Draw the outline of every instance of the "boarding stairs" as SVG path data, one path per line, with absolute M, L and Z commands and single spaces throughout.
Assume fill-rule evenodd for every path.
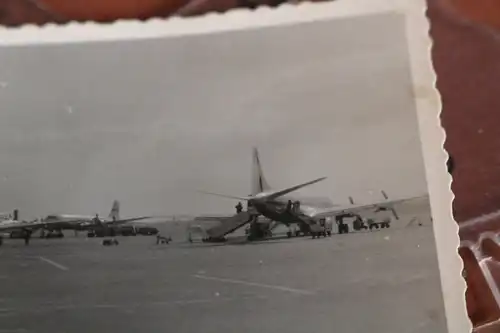
M 220 224 L 210 228 L 206 230 L 206 233 L 210 239 L 220 239 L 226 235 L 231 233 L 240 228 L 246 224 L 251 222 L 256 216 L 249 213 L 245 211 L 237 214 L 231 217 L 220 220 Z
M 276 229 L 276 228 L 280 226 L 281 223 L 275 221 L 271 221 L 270 224 L 269 230 L 272 231 Z

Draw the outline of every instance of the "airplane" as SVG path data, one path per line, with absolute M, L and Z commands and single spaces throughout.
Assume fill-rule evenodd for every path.
M 0 213 L 0 227 L 4 228 L 0 230 L 7 229 L 7 227 L 9 227 L 19 225 L 25 225 L 27 224 L 36 222 L 36 220 L 30 221 L 22 221 L 18 219 L 19 214 L 17 209 L 16 209 L 11 213 L 6 212 L 4 213 Z
M 8 220 L 4 220 L 0 222 L 0 232 L 8 232 L 14 230 L 25 229 L 29 228 L 32 229 L 35 227 L 39 227 L 43 226 L 43 222 L 33 221 L 21 221 L 10 219 Z
M 44 227 L 44 223 L 38 220 L 28 221 L 21 221 L 17 219 L 17 210 L 15 210 L 13 215 L 10 215 L 10 218 L 0 221 L 0 246 L 2 241 L 2 234 L 10 234 L 10 238 L 14 234 L 16 235 L 15 238 L 22 237 L 24 238 L 26 236 L 31 237 L 31 234 L 36 230 L 40 229 Z
M 356 216 L 363 212 L 371 212 L 388 211 L 392 212 L 395 218 L 399 220 L 399 216 L 393 206 L 402 202 L 415 199 L 416 198 L 395 200 L 388 203 L 378 203 L 353 206 L 354 202 L 350 197 L 351 206 L 342 208 L 337 205 L 331 204 L 330 207 L 325 207 L 325 199 L 290 195 L 292 193 L 303 188 L 320 182 L 326 179 L 326 177 L 322 177 L 290 187 L 278 190 L 273 189 L 267 181 L 264 175 L 257 148 L 253 148 L 253 167 L 252 194 L 248 196 L 242 196 L 228 195 L 210 192 L 200 191 L 202 193 L 240 201 L 246 201 L 248 206 L 248 211 L 253 210 L 254 214 L 285 225 L 289 227 L 293 224 L 298 224 L 301 232 L 305 234 L 309 234 L 313 233 L 316 228 L 322 219 L 347 215 Z M 241 220 L 236 214 L 234 217 L 226 217 L 218 219 L 223 223 L 230 224 L 233 219 L 237 223 L 244 224 L 236 221 Z M 387 195 L 382 191 L 383 195 L 387 200 Z M 222 237 L 225 235 L 217 235 L 217 237 Z M 229 227 L 225 230 L 231 230 Z
M 107 219 L 101 219 L 97 214 L 93 216 L 85 215 L 55 214 L 48 215 L 40 220 L 44 224 L 44 228 L 50 232 L 54 231 L 69 230 L 75 230 L 77 231 L 88 230 L 106 225 L 119 225 L 131 222 L 134 222 L 152 218 L 152 216 L 144 216 L 125 219 L 120 219 L 120 204 L 116 199 L 113 203 L 112 207 Z
M 13 216 L 14 215 L 10 212 L 0 212 L 0 222 L 4 221 L 8 221 L 9 220 L 14 219 Z

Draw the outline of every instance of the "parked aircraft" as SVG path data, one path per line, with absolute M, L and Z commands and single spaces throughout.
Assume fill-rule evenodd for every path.
M 2 221 L 6 221 L 14 219 L 13 214 L 12 212 L 0 212 L 0 222 Z
M 120 219 L 120 204 L 116 199 L 113 203 L 112 207 L 107 219 L 102 219 L 97 215 L 92 216 L 88 215 L 53 214 L 47 216 L 41 220 L 45 225 L 45 229 L 49 231 L 62 230 L 87 230 L 104 225 L 117 225 L 126 223 L 139 221 L 151 218 L 153 216 L 144 216 L 125 219 Z
M 298 197 L 290 194 L 305 187 L 313 185 L 326 179 L 326 177 L 322 177 L 284 189 L 276 190 L 271 187 L 265 178 L 261 164 L 257 148 L 253 149 L 253 178 L 252 185 L 253 187 L 251 196 L 238 196 L 207 192 L 201 192 L 203 193 L 241 201 L 246 201 L 249 209 L 250 215 L 256 216 L 260 215 L 277 222 L 289 226 L 292 224 L 298 224 L 301 232 L 305 234 L 309 234 L 318 225 L 319 221 L 323 219 L 347 214 L 356 215 L 366 212 L 391 211 L 397 220 L 399 218 L 393 206 L 411 199 L 404 199 L 392 201 L 389 203 L 379 203 L 345 207 L 343 208 L 332 204 L 330 208 L 325 208 L 325 200 L 316 198 Z M 247 223 L 253 222 L 251 218 L 246 222 L 240 213 L 232 217 L 226 217 L 218 220 L 228 227 L 220 228 L 221 227 L 213 228 L 218 232 L 210 234 L 210 230 L 207 230 L 209 237 L 215 240 L 222 238 L 224 235 L 236 229 L 231 227 L 232 224 L 242 226 Z M 387 199 L 385 192 L 382 192 L 386 199 Z M 350 198 L 352 205 L 353 200 Z
M 7 233 L 8 234 L 16 233 L 20 236 L 24 237 L 24 235 L 30 235 L 34 231 L 40 229 L 44 227 L 44 223 L 37 220 L 31 221 L 19 221 L 17 218 L 17 209 L 13 216 L 9 219 L 0 221 L 0 242 L 1 240 L 1 234 Z

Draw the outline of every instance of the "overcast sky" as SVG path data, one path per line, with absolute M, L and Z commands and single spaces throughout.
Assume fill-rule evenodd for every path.
M 322 176 L 328 179 L 305 190 L 301 194 L 324 195 L 344 204 L 350 194 L 361 203 L 380 200 L 379 192 L 372 196 L 368 192 L 383 189 L 393 198 L 424 194 L 426 189 L 415 107 L 413 100 L 403 21 L 398 16 L 369 17 L 195 37 L 0 49 L 0 81 L 5 82 L 0 89 L 0 212 L 19 207 L 22 219 L 58 212 L 107 215 L 115 198 L 122 202 L 122 216 L 149 214 L 206 214 L 233 212 L 234 201 L 198 194 L 202 190 L 238 195 L 251 194 L 251 147 L 258 146 L 266 176 L 273 187 L 284 188 Z

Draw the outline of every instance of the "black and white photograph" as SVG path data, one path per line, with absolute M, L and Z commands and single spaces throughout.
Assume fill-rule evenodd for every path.
M 72 42 L 4 45 L 0 46 L 0 212 L 0 332 L 233 332 L 448 333 L 433 218 L 415 96 L 406 18 L 403 12 L 391 11 L 358 15 L 345 13 L 328 19 L 200 33 L 142 38 L 85 40 L 83 32 Z

